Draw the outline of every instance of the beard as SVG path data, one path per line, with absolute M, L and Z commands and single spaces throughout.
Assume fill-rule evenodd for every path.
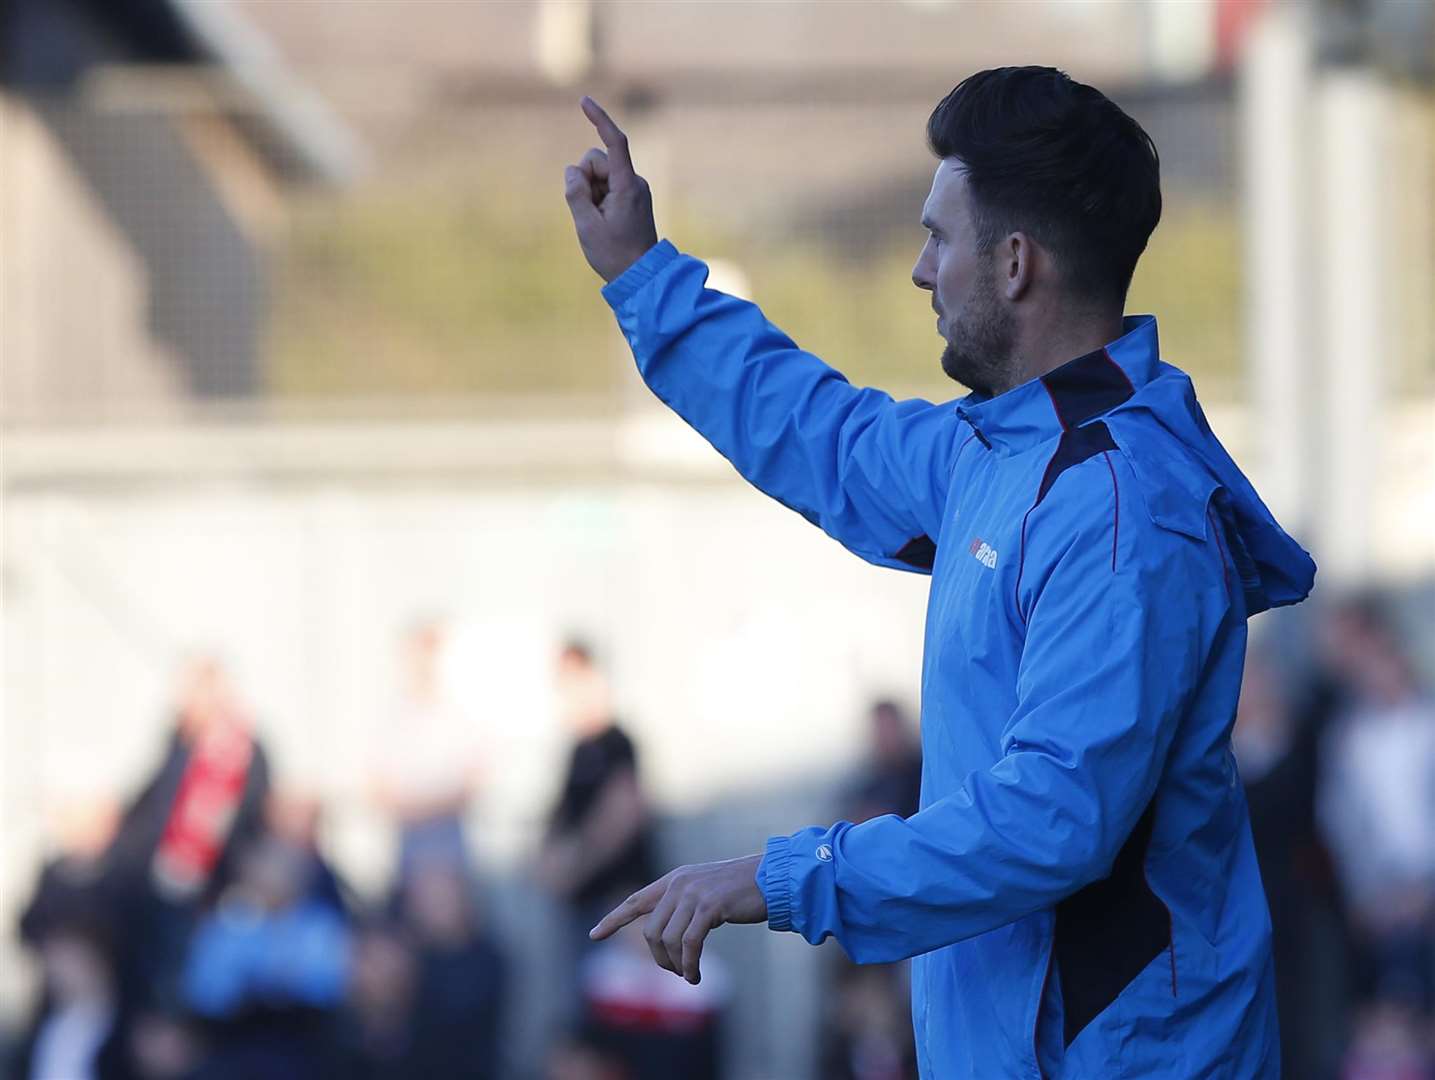
M 941 358 L 942 371 L 951 379 L 986 396 L 993 396 L 1008 388 L 1015 345 L 1015 323 L 1011 313 L 1002 307 L 997 298 L 994 280 L 990 273 L 979 273 L 968 301 L 959 316 L 949 328 L 947 342 Z

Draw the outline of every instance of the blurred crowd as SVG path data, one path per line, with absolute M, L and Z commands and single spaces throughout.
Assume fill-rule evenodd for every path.
M 1271 911 L 1285 1075 L 1320 1080 L 1435 1080 L 1435 702 L 1421 677 L 1411 636 L 1387 601 L 1373 595 L 1354 595 L 1325 610 L 1314 627 L 1312 660 L 1295 679 L 1274 634 L 1258 641 L 1250 650 L 1232 745 L 1248 792 L 1255 842 Z
M 377 895 L 358 895 L 324 857 L 320 803 L 271 784 L 269 761 L 254 721 L 220 661 L 199 656 L 184 668 L 165 755 L 122 810 L 95 810 L 60 823 L 56 855 L 42 867 L 18 928 L 38 971 L 38 994 L 5 1073 L 19 1080 L 227 1080 L 240 1077 L 479 1078 L 519 1076 L 510 1057 L 517 950 L 490 916 L 488 881 L 465 832 L 485 762 L 470 721 L 445 697 L 439 671 L 448 632 L 442 619 L 421 619 L 402 635 L 402 695 L 370 771 L 369 798 L 393 825 L 396 855 L 390 880 Z M 1294 665 L 1278 631 L 1253 641 L 1233 739 L 1273 919 L 1285 1075 L 1309 1080 L 1435 1080 L 1435 708 L 1406 637 L 1377 598 L 1354 595 L 1319 614 L 1313 664 Z M 539 1075 L 544 1080 L 719 1080 L 732 979 L 715 956 L 704 956 L 704 980 L 694 987 L 655 966 L 637 923 L 598 945 L 586 931 L 625 895 L 665 872 L 633 739 L 616 718 L 607 681 L 587 644 L 572 639 L 559 652 L 553 677 L 570 747 L 529 873 L 562 914 L 559 1022 Z M 825 949 L 820 1071 L 823 1080 L 916 1080 L 906 964 L 860 967 Z M 922 778 L 916 720 L 896 701 L 871 703 L 861 764 L 838 795 L 847 820 L 916 813 Z
M 424 1077 L 478 1080 L 515 1075 L 510 1055 L 514 975 L 512 953 L 488 912 L 489 884 L 464 828 L 483 778 L 481 746 L 469 720 L 445 695 L 440 670 L 448 633 L 442 619 L 424 619 L 409 628 L 401 643 L 402 692 L 369 768 L 368 797 L 392 824 L 396 850 L 391 879 L 377 895 L 360 896 L 323 855 L 320 803 L 271 783 L 269 759 L 252 717 L 222 663 L 202 656 L 185 665 L 164 757 L 122 811 L 93 807 L 60 824 L 56 855 L 44 865 L 20 921 L 19 934 L 35 959 L 39 988 L 28 1024 L 9 1053 L 5 1075 L 21 1080 L 218 1080 L 347 1077 L 372 1080 Z M 612 905 L 662 872 L 653 850 L 653 815 L 641 788 L 634 744 L 613 715 L 607 684 L 586 644 L 573 640 L 562 647 L 554 675 L 571 746 L 531 875 L 563 913 L 561 1026 L 543 1073 L 562 1080 L 719 1077 L 719 1020 L 726 987 L 718 964 L 697 988 L 657 970 L 636 930 L 595 946 L 586 931 Z

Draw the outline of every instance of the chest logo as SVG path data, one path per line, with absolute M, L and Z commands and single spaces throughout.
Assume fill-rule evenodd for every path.
M 997 565 L 998 552 L 987 543 L 979 538 L 974 538 L 969 549 L 974 558 L 988 569 L 995 569 Z

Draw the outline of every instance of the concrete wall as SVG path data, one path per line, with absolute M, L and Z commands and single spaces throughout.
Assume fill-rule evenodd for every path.
M 0 94 L 0 158 L 5 163 L 0 195 L 0 411 L 7 419 L 64 415 L 80 404 L 93 412 L 143 410 L 151 416 L 175 415 L 183 390 L 182 371 L 172 353 L 150 335 L 147 278 L 143 262 L 110 218 L 97 196 L 76 174 L 62 148 L 34 111 L 18 98 Z

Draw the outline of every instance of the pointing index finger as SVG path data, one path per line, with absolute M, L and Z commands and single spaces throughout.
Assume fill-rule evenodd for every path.
M 657 898 L 662 895 L 662 890 L 654 892 L 654 887 L 661 885 L 663 881 L 658 881 L 631 895 L 601 919 L 589 932 L 590 940 L 601 941 L 637 918 L 650 912 L 656 904 Z
M 627 137 L 601 106 L 589 96 L 584 96 L 579 104 L 585 115 L 593 123 L 608 151 L 610 166 L 613 173 L 630 176 L 635 174 L 629 153 Z

